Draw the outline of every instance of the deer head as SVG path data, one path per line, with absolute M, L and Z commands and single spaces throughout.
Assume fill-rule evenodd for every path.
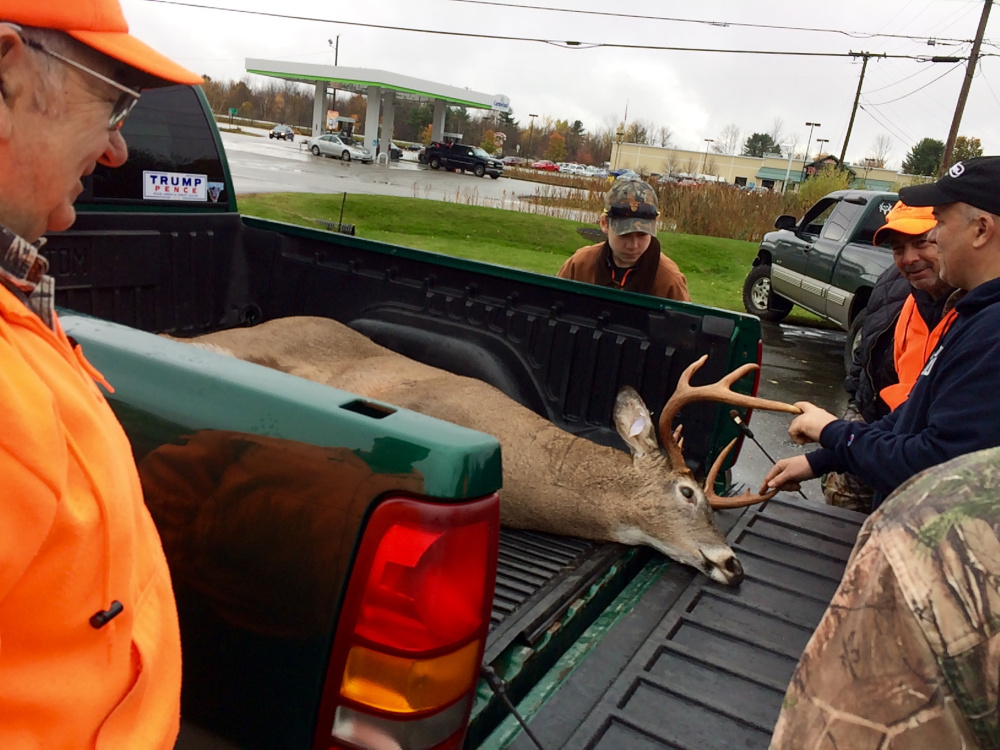
M 719 497 L 714 490 L 715 479 L 735 440 L 722 451 L 701 486 L 683 460 L 681 430 L 672 428 L 673 419 L 684 405 L 693 401 L 710 400 L 752 408 L 799 413 L 795 406 L 732 392 L 731 385 L 758 365 L 744 365 L 714 384 L 696 387 L 690 386 L 690 378 L 706 361 L 707 355 L 692 363 L 682 374 L 675 391 L 661 412 L 659 428 L 664 450 L 660 451 L 651 415 L 637 392 L 631 387 L 622 388 L 617 395 L 614 413 L 615 426 L 631 451 L 634 469 L 643 480 L 614 535 L 622 543 L 647 545 L 678 561 L 688 564 L 720 583 L 737 586 L 743 579 L 743 568 L 714 522 L 712 509 L 740 507 L 770 499 L 776 492 L 761 495 L 748 492 L 735 498 Z M 650 528 L 650 519 L 658 516 L 659 529 Z

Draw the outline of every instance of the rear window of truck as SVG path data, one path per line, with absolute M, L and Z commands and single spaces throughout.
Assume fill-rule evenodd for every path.
M 129 148 L 129 157 L 124 165 L 113 169 L 99 164 L 93 174 L 84 179 L 84 191 L 76 202 L 84 204 L 167 205 L 182 206 L 202 210 L 215 204 L 219 209 L 226 209 L 229 196 L 225 194 L 225 169 L 213 134 L 214 128 L 207 120 L 196 90 L 188 86 L 172 86 L 143 91 L 139 102 L 123 126 L 121 132 Z

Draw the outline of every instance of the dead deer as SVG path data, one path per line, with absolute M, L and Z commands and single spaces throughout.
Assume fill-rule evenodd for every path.
M 713 521 L 712 507 L 738 507 L 763 501 L 774 494 L 720 498 L 713 490 L 714 481 L 731 443 L 713 465 L 702 489 L 683 460 L 680 429 L 672 430 L 673 419 L 685 404 L 703 399 L 741 406 L 798 413 L 797 407 L 732 392 L 730 386 L 758 365 L 746 364 L 713 385 L 694 387 L 688 382 L 707 357 L 690 364 L 660 416 L 659 430 L 666 452 L 658 447 L 653 419 L 638 393 L 628 386 L 619 391 L 613 414 L 615 426 L 632 455 L 571 435 L 484 382 L 425 365 L 383 348 L 349 327 L 326 318 L 292 317 L 273 320 L 255 327 L 226 330 L 184 341 L 495 436 L 501 445 L 504 477 L 501 493 L 501 522 L 508 526 L 596 540 L 649 546 L 673 559 L 688 564 L 720 583 L 736 585 L 743 579 L 743 568 Z

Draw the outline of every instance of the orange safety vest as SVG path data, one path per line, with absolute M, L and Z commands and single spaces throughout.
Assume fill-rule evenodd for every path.
M 178 732 L 181 671 L 179 628 L 169 573 L 158 535 L 145 505 L 128 438 L 94 381 L 104 379 L 70 342 L 57 319 L 52 330 L 5 287 L 0 285 L 0 646 L 0 748 L 170 750 Z M 102 625 L 97 613 L 115 613 L 118 601 L 123 609 Z
M 949 310 L 932 330 L 928 330 L 926 323 L 918 310 L 914 296 L 910 294 L 905 301 L 896 324 L 894 335 L 894 363 L 899 382 L 885 387 L 880 392 L 880 396 L 892 411 L 905 401 L 931 353 L 937 346 L 941 337 L 953 323 L 958 313 L 953 309 Z

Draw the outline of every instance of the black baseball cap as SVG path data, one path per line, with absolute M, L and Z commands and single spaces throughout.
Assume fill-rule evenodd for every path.
M 1000 156 L 984 156 L 958 162 L 951 166 L 946 174 L 933 183 L 903 187 L 899 192 L 899 199 L 907 205 L 917 207 L 932 207 L 961 202 L 995 215 L 1000 215 Z

